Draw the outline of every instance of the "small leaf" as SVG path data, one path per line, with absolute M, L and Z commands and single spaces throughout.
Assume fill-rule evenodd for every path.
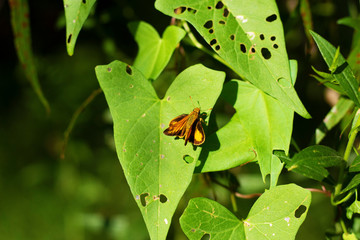
M 360 155 L 356 156 L 356 157 L 351 164 L 351 166 L 349 168 L 349 172 L 360 172 Z
M 325 137 L 326 133 L 339 123 L 354 106 L 354 104 L 351 100 L 341 97 L 337 103 L 332 108 L 325 117 L 319 127 L 316 129 L 315 134 L 315 144 L 319 144 L 324 137 Z
M 343 240 L 358 240 L 357 235 L 356 237 L 355 233 L 351 233 L 345 232 L 347 233 L 343 233 L 342 238 L 343 236 Z
M 358 197 L 357 189 L 355 192 L 355 200 L 347 209 L 346 215 L 348 219 L 351 219 L 353 214 L 355 213 L 359 214 L 360 212 L 360 201 L 357 200 L 357 195 Z
M 11 21 L 14 37 L 14 42 L 17 54 L 20 62 L 24 71 L 26 77 L 30 83 L 34 91 L 37 95 L 40 101 L 49 115 L 50 111 L 50 107 L 48 102 L 43 93 L 39 82 L 36 68 L 33 55 L 31 44 L 31 37 L 29 15 L 28 0 L 9 0 L 9 3 L 11 11 Z
M 340 19 L 336 22 L 339 24 L 340 24 L 353 28 L 358 31 L 360 31 L 360 20 L 359 18 L 345 17 Z
M 291 171 L 301 174 L 305 176 L 316 180 L 321 181 L 329 175 L 329 173 L 326 168 L 340 165 L 344 162 L 342 158 L 336 151 L 331 148 L 325 146 L 319 145 L 315 145 L 306 148 L 294 156 L 291 162 L 286 164 L 286 168 Z
M 66 22 L 66 42 L 68 55 L 71 56 L 73 55 L 76 41 L 78 37 L 79 33 L 91 10 L 96 1 L 97 0 L 63 0 Z
M 162 39 L 157 32 L 150 24 L 140 21 L 142 22 L 133 22 L 129 24 L 130 30 L 134 37 L 139 47 L 139 50 L 135 60 L 133 66 L 140 70 L 146 78 L 151 79 L 156 79 L 160 74 L 163 70 L 169 61 L 171 57 L 174 50 L 181 40 L 185 35 L 185 31 L 182 29 L 173 25 L 167 27 L 164 32 Z
M 282 24 L 275 1 L 261 0 L 253 0 L 250 5 L 246 0 L 231 1 L 229 0 L 220 1 L 216 0 L 201 0 L 197 1 L 175 0 L 170 1 L 166 0 L 156 0 L 155 7 L 160 11 L 170 16 L 190 22 L 205 40 L 221 58 L 233 68 L 239 76 L 243 77 L 260 89 L 280 101 L 286 106 L 294 110 L 304 117 L 310 118 L 310 116 L 301 102 L 291 82 L 291 80 L 288 58 L 286 51 Z
M 294 184 L 285 185 L 277 186 L 269 190 L 262 194 L 252 207 L 247 218 L 244 221 L 246 239 L 285 239 L 290 240 L 295 239 L 296 234 L 300 226 L 305 219 L 308 211 L 311 200 L 311 192 Z
M 190 240 L 201 239 L 204 235 L 208 234 L 211 240 L 221 240 L 228 239 L 241 240 L 241 239 L 245 240 L 244 230 L 244 226 L 241 221 L 234 216 L 231 212 L 220 204 L 215 201 L 209 199 L 203 198 L 195 198 L 190 200 L 188 205 L 185 210 L 180 219 L 180 224 L 182 229 L 185 234 Z
M 352 189 L 357 187 L 360 183 L 360 174 L 358 174 L 354 176 L 348 184 L 341 192 L 341 194 L 346 192 Z
M 158 99 L 156 92 L 151 84 L 139 70 L 122 62 L 115 61 L 107 65 L 96 67 L 96 75 L 103 90 L 114 122 L 114 137 L 117 154 L 133 196 L 141 211 L 150 235 L 151 239 L 165 239 L 170 225 L 173 214 L 181 197 L 191 181 L 196 161 L 189 161 L 189 157 L 197 159 L 201 149 L 195 148 L 190 144 L 185 147 L 183 139 L 167 136 L 163 132 L 173 118 L 182 114 L 187 114 L 194 110 L 189 95 L 205 109 L 213 107 L 222 89 L 225 73 L 209 69 L 199 64 L 188 68 L 178 75 L 162 100 Z
M 360 107 L 360 98 L 358 90 L 359 85 L 349 65 L 341 54 L 339 54 L 337 62 L 337 68 L 332 75 L 334 76 L 349 97 L 351 99 L 352 99 L 357 106 Z M 332 45 L 326 40 L 316 33 L 311 31 L 311 33 L 316 43 L 317 44 L 322 55 L 329 68 L 330 68 L 333 62 L 334 57 L 336 53 L 336 48 Z

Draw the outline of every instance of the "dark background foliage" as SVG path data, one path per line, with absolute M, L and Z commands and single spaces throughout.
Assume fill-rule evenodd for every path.
M 94 70 L 95 65 L 107 64 L 116 58 L 131 64 L 136 55 L 137 47 L 127 27 L 127 23 L 134 20 L 141 20 L 151 23 L 161 34 L 170 21 L 168 17 L 155 10 L 153 1 L 99 0 L 80 34 L 72 57 L 67 56 L 65 42 L 65 21 L 62 1 L 29 1 L 32 38 L 32 44 L 41 85 L 51 107 L 51 115 L 47 115 L 25 77 L 19 65 L 13 41 L 8 1 L 0 0 L 0 173 L 0 239 L 148 239 L 148 235 L 140 213 L 131 195 L 114 150 L 112 135 L 112 122 L 103 94 L 96 97 L 80 116 L 71 134 L 64 159 L 60 158 L 63 147 L 63 135 L 73 114 L 80 105 L 98 86 Z M 299 71 L 296 88 L 301 99 L 313 118 L 308 120 L 295 116 L 293 137 L 302 149 L 311 142 L 314 131 L 330 108 L 329 102 L 325 101 L 324 87 L 309 76 L 312 64 L 325 72 L 326 67 L 319 53 L 315 52 L 310 56 L 306 54 L 307 43 L 296 1 L 283 0 L 278 3 L 285 30 L 289 58 L 299 60 Z M 352 39 L 352 29 L 335 24 L 338 19 L 349 15 L 349 1 L 311 1 L 315 30 L 336 46 L 340 45 L 344 57 L 349 53 Z M 298 235 L 298 239 L 323 239 L 325 229 L 331 227 L 334 214 L 328 198 L 315 193 L 307 218 Z M 170 83 L 169 76 L 174 76 L 187 66 L 200 62 L 211 68 L 228 71 L 224 66 L 190 46 L 184 45 L 185 58 L 176 51 L 173 58 L 165 71 L 169 73 L 160 78 L 155 85 L 160 97 Z M 204 175 L 195 175 L 192 183 L 180 204 L 169 233 L 169 239 L 186 239 L 178 224 L 178 219 L 191 196 L 203 196 L 214 198 Z M 241 184 L 239 191 L 245 193 L 262 192 L 264 188 L 257 165 L 249 164 L 233 170 Z M 296 182 L 305 188 L 316 184 L 298 175 L 284 172 L 279 183 Z M 238 199 L 239 217 L 245 217 L 254 200 Z M 325 140 L 326 145 L 339 148 L 339 130 L 335 128 Z M 228 192 L 215 186 L 217 200 L 231 209 Z M 220 109 L 217 118 L 219 124 L 229 118 L 230 110 Z

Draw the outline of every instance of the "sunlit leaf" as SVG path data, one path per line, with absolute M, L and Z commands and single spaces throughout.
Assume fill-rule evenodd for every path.
M 358 90 L 359 85 L 350 67 L 344 58 L 340 53 L 337 62 L 337 66 L 336 71 L 332 74 L 339 83 L 343 89 L 349 97 L 358 106 L 360 106 L 360 98 Z M 311 31 L 311 33 L 316 43 L 317 44 L 322 55 L 329 68 L 332 64 L 337 49 L 326 40 L 316 33 Z
M 292 160 L 288 161 L 286 158 L 282 158 L 286 163 L 286 168 L 291 171 L 301 174 L 305 176 L 316 180 L 321 181 L 329 175 L 328 169 L 327 171 L 326 168 L 334 166 L 338 166 L 344 162 L 342 156 L 333 149 L 325 146 L 319 145 L 315 145 L 306 148 L 294 156 Z
M 73 56 L 75 46 L 79 33 L 91 10 L 96 1 L 97 0 L 63 0 L 66 22 L 66 41 L 67 51 L 70 56 Z
M 289 148 L 292 130 L 293 111 L 285 106 L 275 99 L 269 96 L 249 83 L 233 80 L 225 84 L 222 96 L 225 100 L 233 105 L 236 111 L 235 115 L 228 124 L 217 132 L 217 139 L 219 152 L 210 152 L 202 171 L 206 171 L 219 169 L 223 169 L 228 166 L 227 160 L 229 155 L 233 154 L 229 161 L 234 164 L 238 160 L 238 165 L 248 161 L 255 160 L 256 156 L 259 163 L 263 178 L 272 172 L 272 157 L 273 150 L 283 150 L 287 153 Z M 233 128 L 233 132 L 227 137 L 223 132 L 229 133 Z M 207 167 L 207 162 L 211 163 L 211 169 Z M 203 150 L 207 150 L 206 144 Z M 211 146 L 215 149 L 217 147 Z
M 162 100 L 158 99 L 155 91 L 150 83 L 139 70 L 119 61 L 115 61 L 107 65 L 96 67 L 96 74 L 109 106 L 114 123 L 114 131 L 115 143 L 118 156 L 134 198 L 141 211 L 150 234 L 151 239 L 165 239 L 170 225 L 172 216 L 179 201 L 191 180 L 196 161 L 187 161 L 187 156 L 197 159 L 201 149 L 193 147 L 190 143 L 185 147 L 183 139 L 167 136 L 163 134 L 171 119 L 181 114 L 189 114 L 193 109 L 193 105 L 189 97 L 190 95 L 195 102 L 199 102 L 204 109 L 209 109 L 214 105 L 221 91 L 225 73 L 208 69 L 201 65 L 197 65 L 190 67 L 178 75 Z
M 131 31 L 139 47 L 139 50 L 133 65 L 135 67 L 143 73 L 146 78 L 151 79 L 156 79 L 160 74 L 163 70 L 169 61 L 171 57 L 174 50 L 181 40 L 185 35 L 185 31 L 181 28 L 172 25 L 167 27 L 164 32 L 161 39 L 159 35 L 155 29 L 149 24 L 141 21 L 142 22 L 133 22 L 129 24 L 130 31 Z
M 228 239 L 239 240 L 243 239 L 245 240 L 244 227 L 243 223 L 227 209 L 219 203 L 206 198 L 194 198 L 189 201 L 189 203 L 180 219 L 180 222 L 182 229 L 187 237 L 191 240 L 200 239 L 207 235 L 213 240 L 219 240 Z
M 300 226 L 305 219 L 311 202 L 311 192 L 294 184 L 285 185 L 277 186 L 265 192 L 255 203 L 252 207 L 247 218 L 244 222 L 246 237 L 248 239 L 255 239 L 259 240 L 266 239 L 286 239 L 288 240 L 295 239 L 296 234 Z
M 257 0 L 249 2 L 244 0 L 234 1 L 227 0 L 223 1 L 213 0 L 188 1 L 184 0 L 156 0 L 155 7 L 162 12 L 173 17 L 185 20 L 191 23 L 205 40 L 224 61 L 228 63 L 239 75 L 252 83 L 260 89 L 282 102 L 284 105 L 293 109 L 301 115 L 308 118 L 310 117 L 306 110 L 299 99 L 291 82 L 288 58 L 286 51 L 282 24 L 279 15 L 275 1 L 263 0 Z
M 17 54 L 23 70 L 27 79 L 28 79 L 39 99 L 45 108 L 48 114 L 50 111 L 50 107 L 48 102 L 43 93 L 39 82 L 36 68 L 32 51 L 31 42 L 30 24 L 29 17 L 29 11 L 28 4 L 27 0 L 9 0 L 9 3 L 11 11 L 11 21 L 14 37 L 14 42 Z
M 275 187 L 261 195 L 252 207 L 247 218 L 243 221 L 238 219 L 227 209 L 217 202 L 204 198 L 196 198 L 191 200 L 180 219 L 180 223 L 183 230 L 187 237 L 191 240 L 203 239 L 207 236 L 211 239 L 240 239 L 254 239 L 258 240 L 277 239 L 294 239 L 299 228 L 306 216 L 311 200 L 311 196 L 310 192 L 294 184 L 290 184 Z

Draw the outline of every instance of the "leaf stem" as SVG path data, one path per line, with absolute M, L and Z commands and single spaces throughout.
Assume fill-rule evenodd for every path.
M 347 234 L 348 232 L 345 224 L 342 218 L 340 218 L 340 221 L 341 227 L 344 233 Z
M 64 140 L 62 152 L 60 156 L 61 160 L 65 158 L 65 152 L 67 145 L 70 133 L 71 133 L 73 128 L 75 124 L 77 119 L 82 111 L 86 108 L 88 104 L 92 102 L 95 97 L 103 91 L 101 90 L 103 89 L 99 88 L 95 90 L 94 90 L 88 97 L 79 107 L 74 113 L 66 130 L 64 133 Z

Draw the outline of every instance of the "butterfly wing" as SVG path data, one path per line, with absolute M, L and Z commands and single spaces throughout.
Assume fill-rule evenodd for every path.
M 167 129 L 165 129 L 163 133 L 166 135 L 171 136 L 179 136 L 180 138 L 184 137 L 186 123 L 188 119 L 189 115 L 187 114 L 183 114 L 177 117 L 176 117 L 170 121 L 169 126 Z
M 205 140 L 205 136 L 204 132 L 203 127 L 200 120 L 198 120 L 195 126 L 195 129 L 193 135 L 193 144 L 197 146 L 203 144 Z

